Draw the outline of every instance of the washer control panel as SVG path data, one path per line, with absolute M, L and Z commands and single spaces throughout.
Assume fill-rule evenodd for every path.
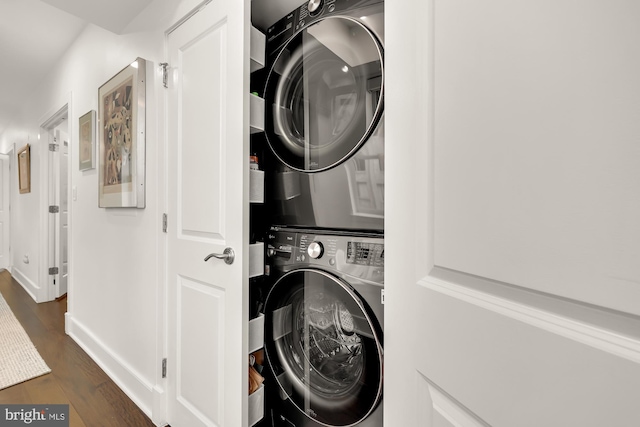
M 384 263 L 384 245 L 380 243 L 351 241 L 347 243 L 347 258 L 346 262 L 351 264 L 370 265 L 378 267 L 383 267 Z
M 273 228 L 267 237 L 267 256 L 271 265 L 278 266 L 314 266 L 376 281 L 382 283 L 384 267 L 384 238 L 376 235 L 349 233 L 344 235 L 293 230 L 280 228 Z

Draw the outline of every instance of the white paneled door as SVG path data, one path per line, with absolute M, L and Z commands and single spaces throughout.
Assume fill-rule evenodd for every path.
M 168 161 L 168 309 L 169 347 L 167 365 L 168 391 L 168 423 L 175 427 L 220 426 L 233 427 L 246 425 L 247 385 L 247 336 L 248 242 L 248 148 L 249 140 L 248 101 L 248 42 L 249 2 L 213 0 L 168 33 L 168 117 L 167 157 Z M 231 251 L 235 254 L 233 263 L 226 254 Z
M 51 267 L 56 268 L 56 272 L 49 271 L 49 287 L 48 300 L 61 297 L 67 293 L 68 283 L 68 240 L 69 218 L 68 191 L 69 139 L 66 131 L 67 121 L 65 120 L 56 128 L 49 131 L 50 142 L 49 147 L 49 176 L 48 183 L 49 229 L 48 233 L 49 249 L 47 270 Z
M 57 203 L 59 207 L 59 215 L 57 220 L 56 243 L 57 258 L 55 264 L 59 269 L 57 286 L 56 291 L 56 298 L 60 297 L 67 293 L 68 287 L 68 273 L 69 269 L 68 254 L 69 207 L 68 198 L 68 176 L 69 154 L 69 136 L 65 133 L 60 133 L 56 135 L 59 142 L 58 170 Z
M 430 0 L 386 3 L 386 141 L 386 163 L 385 426 L 438 427 L 591 427 L 640 425 L 640 86 L 640 3 L 624 0 L 575 2 L 571 0 L 511 1 Z

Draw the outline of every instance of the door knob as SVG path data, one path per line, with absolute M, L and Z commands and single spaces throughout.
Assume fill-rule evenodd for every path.
M 235 258 L 235 254 L 232 248 L 228 247 L 226 247 L 222 254 L 211 253 L 204 258 L 205 263 L 206 262 L 211 258 L 223 259 L 224 260 L 226 264 L 232 264 Z

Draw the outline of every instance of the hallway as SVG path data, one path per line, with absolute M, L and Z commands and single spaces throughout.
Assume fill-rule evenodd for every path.
M 11 276 L 7 270 L 0 272 L 0 292 L 27 333 L 52 372 L 45 375 L 0 391 L 0 404 L 69 404 L 70 427 L 121 427 L 126 426 L 141 427 L 154 425 L 149 419 L 64 331 L 64 316 L 67 306 L 66 297 L 59 301 L 37 304 Z

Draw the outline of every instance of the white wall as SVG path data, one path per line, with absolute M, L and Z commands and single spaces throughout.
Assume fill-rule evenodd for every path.
M 46 262 L 40 254 L 46 243 L 46 230 L 39 230 L 46 219 L 45 179 L 40 178 L 46 170 L 46 134 L 39 140 L 40 125 L 67 103 L 69 107 L 70 162 L 70 189 L 76 200 L 70 194 L 69 281 L 67 331 L 156 423 L 161 424 L 164 418 L 163 381 L 160 377 L 161 358 L 164 354 L 164 284 L 162 262 L 164 255 L 164 236 L 161 230 L 161 218 L 164 211 L 164 178 L 163 89 L 159 65 L 164 59 L 164 32 L 198 4 L 197 0 L 158 0 L 136 17 L 121 36 L 89 24 L 56 66 L 19 108 L 18 117 L 0 137 L 0 152 L 7 152 L 14 143 L 18 149 L 28 143 L 32 144 L 32 192 L 25 195 L 17 194 L 17 189 L 12 189 L 12 210 L 13 272 L 26 288 L 36 290 L 46 285 L 41 282 Z M 148 59 L 146 111 L 146 209 L 98 209 L 98 170 L 78 171 L 78 118 L 91 110 L 98 110 L 98 88 L 137 57 Z M 29 256 L 29 264 L 22 263 L 25 254 Z
M 40 225 L 40 211 L 39 207 L 42 190 L 37 183 L 40 182 L 41 172 L 38 166 L 42 161 L 41 150 L 46 141 L 39 141 L 37 127 L 30 129 L 25 127 L 23 131 L 13 133 L 13 139 L 3 147 L 2 153 L 10 152 L 12 146 L 15 146 L 12 155 L 12 171 L 11 202 L 11 233 L 12 238 L 11 249 L 10 270 L 16 279 L 20 281 L 32 297 L 37 300 L 41 287 L 38 279 L 40 260 L 40 247 L 45 244 L 41 240 L 39 231 Z M 18 193 L 18 171 L 17 154 L 26 144 L 30 144 L 31 174 L 31 192 L 22 194 Z

